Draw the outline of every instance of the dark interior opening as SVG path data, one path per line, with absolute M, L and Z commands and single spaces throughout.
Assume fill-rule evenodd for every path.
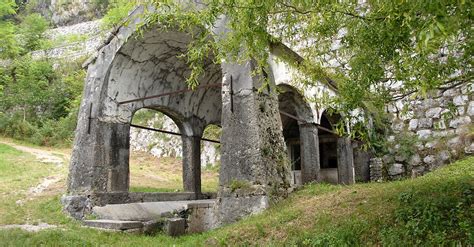
M 292 170 L 301 170 L 301 154 L 300 139 L 300 135 L 298 123 L 295 119 L 290 118 L 284 115 L 281 115 L 282 122 L 283 128 L 283 134 L 285 142 L 287 146 L 289 156 L 291 164 Z
M 334 134 L 323 130 L 319 130 L 318 135 L 319 139 L 320 161 L 320 165 L 321 169 L 334 168 L 338 168 L 337 149 L 337 139 L 338 137 Z M 320 125 L 328 129 L 333 130 L 333 125 L 325 114 L 321 118 Z

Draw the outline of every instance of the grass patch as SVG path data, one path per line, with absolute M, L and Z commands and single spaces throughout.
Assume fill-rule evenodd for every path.
M 130 159 L 130 176 L 131 192 L 170 192 L 183 191 L 182 170 L 182 160 L 178 158 L 167 157 L 161 158 L 157 158 L 144 152 L 132 152 Z M 201 173 L 202 191 L 207 192 L 216 192 L 218 187 L 218 171 L 204 169 Z
M 417 246 L 462 245 L 467 246 L 474 245 L 473 232 L 473 220 L 474 157 L 469 157 L 419 178 L 393 182 L 358 184 L 350 186 L 344 186 L 324 184 L 311 184 L 304 187 L 259 215 L 249 217 L 239 222 L 209 232 L 175 238 L 162 235 L 146 236 L 106 232 L 84 228 L 61 213 L 59 200 L 60 190 L 55 194 L 35 198 L 21 208 L 14 206 L 1 206 L 19 217 L 16 223 L 41 222 L 58 225 L 59 229 L 46 230 L 36 233 L 29 233 L 19 230 L 0 230 L 0 244 L 8 246 L 98 246 L 213 246 L 217 245 L 260 246 L 396 246 L 404 245 Z M 30 166 L 34 163 L 29 156 L 1 145 L 0 159 L 6 169 L 0 169 L 0 179 L 11 176 L 34 181 L 35 174 L 48 174 L 44 171 L 13 169 L 7 166 L 17 166 L 20 160 L 24 159 Z M 15 202 L 16 198 L 2 195 L 2 203 Z M 138 191 L 155 190 L 151 187 L 136 185 Z M 28 188 L 21 181 L 14 190 Z M 0 224 L 6 224 L 12 221 L 2 216 Z M 149 163 L 149 169 L 166 169 Z M 143 175 L 150 171 L 143 167 Z M 29 218 L 21 217 L 26 211 Z
M 0 224 L 8 224 L 19 223 L 27 221 L 36 221 L 31 217 L 31 213 L 26 205 L 31 203 L 28 197 L 29 189 L 40 183 L 42 179 L 50 175 L 58 172 L 58 168 L 52 165 L 42 163 L 35 161 L 35 157 L 29 154 L 21 152 L 9 146 L 0 143 Z

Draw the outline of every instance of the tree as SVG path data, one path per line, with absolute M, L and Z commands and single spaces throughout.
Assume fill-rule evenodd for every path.
M 22 45 L 25 51 L 32 51 L 43 48 L 42 47 L 45 39 L 44 34 L 48 27 L 48 23 L 39 13 L 34 13 L 24 17 L 20 25 Z
M 197 10 L 172 1 L 153 0 L 158 12 L 148 16 L 146 26 L 157 22 L 164 26 L 177 26 L 191 32 L 195 26 L 210 27 L 221 17 L 226 15 L 229 31 L 224 38 L 220 38 L 208 30 L 196 35 L 193 45 L 187 53 L 188 62 L 193 70 L 188 82 L 193 86 L 202 69 L 200 62 L 211 52 L 218 55 L 216 61 L 255 59 L 260 66 L 255 72 L 260 73 L 265 66 L 270 50 L 277 53 L 300 72 L 298 79 L 300 83 L 309 84 L 320 82 L 337 91 L 337 96 L 324 103 L 333 106 L 347 117 L 361 117 L 353 115 L 355 109 L 363 108 L 371 111 L 382 112 L 386 104 L 398 98 L 410 95 L 425 95 L 433 89 L 445 89 L 472 81 L 473 33 L 473 2 L 456 0 L 384 1 L 332 1 L 276 0 L 257 1 L 253 0 L 204 0 L 206 8 Z
M 10 58 L 15 56 L 19 54 L 20 50 L 18 43 L 15 36 L 16 31 L 16 27 L 14 25 L 8 18 L 16 13 L 16 6 L 15 1 L 12 0 L 0 1 L 0 58 Z

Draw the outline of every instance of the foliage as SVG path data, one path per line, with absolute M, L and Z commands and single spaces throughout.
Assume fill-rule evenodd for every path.
M 109 9 L 102 20 L 103 28 L 107 29 L 110 28 L 115 27 L 120 24 L 125 20 L 131 10 L 132 11 L 140 2 L 144 2 L 140 0 L 114 0 L 108 4 Z
M 431 190 L 423 190 L 412 192 L 411 191 L 400 193 L 399 198 L 399 207 L 395 215 L 396 223 L 398 229 L 390 229 L 382 233 L 386 236 L 390 236 L 390 240 L 397 239 L 397 241 L 403 240 L 403 242 L 409 245 L 417 245 L 431 243 L 431 245 L 445 245 L 448 239 L 469 239 L 474 242 L 474 226 L 472 222 L 473 212 L 472 206 L 474 202 L 474 189 L 472 183 L 465 182 L 445 184 L 441 185 L 436 188 L 437 192 L 447 195 L 441 198 L 437 197 L 426 200 L 432 192 Z
M 21 38 L 23 48 L 27 51 L 32 51 L 40 49 L 43 47 L 44 39 L 45 39 L 44 34 L 48 27 L 48 23 L 40 14 L 34 13 L 25 17 L 20 24 Z
M 17 6 L 15 0 L 2 0 L 0 3 L 0 20 L 2 20 L 16 13 L 16 10 Z
M 16 28 L 12 22 L 8 20 L 8 17 L 16 13 L 16 2 L 12 0 L 0 1 L 0 58 L 4 59 L 16 56 L 19 52 L 19 48 L 17 42 L 15 38 Z
M 31 51 L 42 48 L 45 41 L 44 38 L 44 32 L 48 27 L 48 22 L 39 14 L 35 13 L 24 16 L 16 16 L 17 6 L 15 1 L 8 0 L 0 2 L 0 58 L 5 59 L 10 59 L 15 58 L 20 55 L 23 55 Z M 20 19 L 20 24 L 17 26 L 13 17 Z
M 35 143 L 45 145 L 63 145 L 72 143 L 72 136 L 76 123 L 77 114 L 85 71 L 79 70 L 75 67 L 61 66 L 54 70 L 52 64 L 45 60 L 36 60 L 23 56 L 13 61 L 10 66 L 2 71 L 0 82 L 4 89 L 0 102 L 0 134 L 20 139 L 29 140 Z
M 229 186 L 232 192 L 235 192 L 237 190 L 245 190 L 250 188 L 251 186 L 249 182 L 245 180 L 241 180 L 233 179 L 230 184 L 230 186 Z
M 430 1 L 367 1 L 362 3 L 350 1 L 294 1 L 272 0 L 268 1 L 228 0 L 206 0 L 204 5 L 191 6 L 174 1 L 151 0 L 158 12 L 146 14 L 144 28 L 151 27 L 157 24 L 164 28 L 179 29 L 192 34 L 194 38 L 185 56 L 192 71 L 187 83 L 193 88 L 199 83 L 198 79 L 204 70 L 203 61 L 213 53 L 215 62 L 243 62 L 253 58 L 256 63 L 255 73 L 263 73 L 267 65 L 269 51 L 273 51 L 296 69 L 295 76 L 297 84 L 312 85 L 321 82 L 338 93 L 325 105 L 333 107 L 344 116 L 345 126 L 362 120 L 363 124 L 352 126 L 359 137 L 367 141 L 373 136 L 367 128 L 371 115 L 383 113 L 386 104 L 397 98 L 413 95 L 426 96 L 427 92 L 436 88 L 444 88 L 469 82 L 473 78 L 472 69 L 473 45 L 472 34 L 473 18 L 472 14 L 473 2 L 452 0 Z M 217 23 L 225 23 L 227 29 L 224 33 L 211 29 Z M 295 50 L 296 54 L 281 48 L 285 45 Z M 355 114 L 354 109 L 365 109 L 365 113 L 360 111 Z
M 17 56 L 20 52 L 21 49 L 16 38 L 16 32 L 17 28 L 10 22 L 4 22 L 0 21 L 0 58 L 4 59 L 11 58 Z

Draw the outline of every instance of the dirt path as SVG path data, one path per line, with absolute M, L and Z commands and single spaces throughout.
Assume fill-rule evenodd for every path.
M 59 167 L 64 165 L 66 163 L 64 159 L 58 156 L 53 152 L 36 148 L 24 146 L 4 141 L 0 141 L 0 143 L 10 146 L 20 151 L 32 154 L 37 157 L 35 158 L 42 163 L 53 164 Z M 53 175 L 44 178 L 41 183 L 34 187 L 29 188 L 28 191 L 27 198 L 31 198 L 37 195 L 39 195 L 44 191 L 50 186 L 60 181 L 65 176 L 61 175 Z M 17 204 L 22 204 L 24 200 L 20 200 Z
M 10 146 L 20 151 L 24 152 L 29 153 L 35 156 L 38 161 L 42 163 L 55 165 L 59 168 L 66 164 L 66 160 L 58 155 L 64 156 L 63 154 L 59 154 L 49 151 L 31 147 L 29 147 L 9 142 L 1 140 L 0 139 L 0 143 Z M 57 183 L 63 179 L 65 175 L 57 174 L 46 177 L 37 185 L 28 189 L 25 199 L 18 200 L 16 203 L 18 206 L 22 206 L 26 201 L 31 200 L 35 197 L 40 195 L 51 186 Z M 57 227 L 54 225 L 49 225 L 45 223 L 41 223 L 37 225 L 24 224 L 6 225 L 0 225 L 0 230 L 3 229 L 19 228 L 26 231 L 33 232 L 37 232 L 43 230 Z
M 43 163 L 47 163 L 54 164 L 58 166 L 62 166 L 65 163 L 63 158 L 59 157 L 52 152 L 40 149 L 24 146 L 17 144 L 12 143 L 3 141 L 0 141 L 0 143 L 11 146 L 12 147 L 20 151 L 32 154 L 32 155 L 36 156 L 37 160 Z

